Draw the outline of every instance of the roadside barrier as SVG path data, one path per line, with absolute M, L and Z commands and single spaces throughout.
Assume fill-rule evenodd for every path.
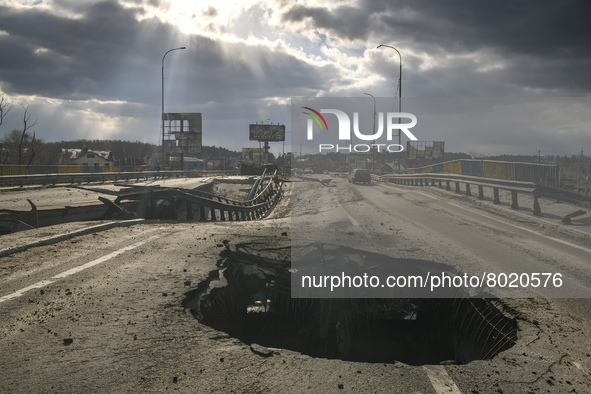
M 378 178 L 380 182 L 387 182 L 404 185 L 419 186 L 436 186 L 448 190 L 452 190 L 452 183 L 456 193 L 464 193 L 468 196 L 472 196 L 472 186 L 476 186 L 478 191 L 478 199 L 482 200 L 485 199 L 484 188 L 491 188 L 493 192 L 493 203 L 500 204 L 500 199 L 499 190 L 505 190 L 511 192 L 511 209 L 519 209 L 518 198 L 519 193 L 533 196 L 533 214 L 536 216 L 542 216 L 539 200 L 540 197 L 550 198 L 583 206 L 591 206 L 591 198 L 580 195 L 580 194 L 542 185 L 537 185 L 531 182 L 524 182 L 508 180 L 484 178 L 480 177 L 451 174 L 425 173 L 427 174 L 415 174 L 383 175 Z M 568 225 L 570 222 L 567 217 L 575 217 L 570 214 L 562 221 Z M 463 191 L 461 186 L 463 184 Z
M 238 221 L 262 219 L 281 195 L 282 183 L 278 181 L 275 173 L 265 177 L 261 183 L 264 185 L 256 196 L 246 201 L 237 201 L 218 196 L 202 191 L 171 188 L 149 187 L 137 187 L 132 190 L 120 192 L 115 201 L 110 206 L 109 214 L 123 213 L 123 208 L 118 208 L 121 201 L 135 201 L 139 203 L 140 217 L 151 218 L 168 218 L 180 220 L 219 221 Z M 166 201 L 166 204 L 159 204 L 158 201 Z

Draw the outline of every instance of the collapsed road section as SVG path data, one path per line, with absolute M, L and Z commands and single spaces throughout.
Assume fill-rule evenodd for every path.
M 86 187 L 76 186 L 53 188 L 53 190 L 63 190 L 60 197 L 51 207 L 47 207 L 42 197 L 36 199 L 28 196 L 24 198 L 30 206 L 30 210 L 18 209 L 11 209 L 13 201 L 8 201 L 0 212 L 0 234 L 10 233 L 30 229 L 77 221 L 108 220 L 123 220 L 135 218 L 192 221 L 233 221 L 256 220 L 263 217 L 270 211 L 281 195 L 282 183 L 275 174 L 264 175 L 260 177 L 245 177 L 234 179 L 236 187 L 241 187 L 229 196 L 216 190 L 220 180 L 212 180 L 193 189 L 155 185 L 116 184 L 112 187 Z M 81 201 L 77 201 L 75 191 L 81 191 L 86 194 Z M 87 198 L 92 195 L 97 196 L 93 201 Z M 226 185 L 229 180 L 223 180 Z

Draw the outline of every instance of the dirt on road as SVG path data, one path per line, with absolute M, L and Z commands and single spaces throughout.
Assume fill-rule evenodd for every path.
M 17 297 L 0 303 L 0 392 L 154 392 L 158 391 L 201 392 L 297 393 L 306 392 L 411 392 L 430 393 L 456 388 L 462 393 L 589 392 L 591 366 L 589 321 L 559 308 L 552 301 L 540 299 L 506 299 L 495 305 L 518 326 L 516 344 L 490 360 L 481 360 L 459 365 L 449 362 L 430 367 L 399 362 L 359 362 L 310 356 L 298 351 L 262 345 L 254 341 L 247 342 L 204 323 L 195 302 L 197 297 L 211 291 L 230 259 L 260 262 L 242 283 L 252 283 L 270 273 L 269 261 L 287 267 L 291 237 L 290 199 L 288 192 L 265 220 L 253 222 L 177 223 L 158 221 L 86 235 L 52 245 L 38 247 L 0 259 L 5 274 L 0 280 L 1 297 L 47 279 L 53 282 L 38 288 L 31 288 Z M 334 191 L 315 184 L 308 185 L 310 203 L 336 198 Z M 259 287 L 252 285 L 253 299 L 247 300 L 252 313 L 263 313 L 269 306 L 255 297 Z M 289 330 L 289 321 L 268 321 L 259 330 Z M 152 237 L 156 238 L 99 264 L 100 258 Z M 51 279 L 90 261 L 97 264 L 62 279 Z M 218 309 L 225 321 L 236 321 L 228 304 Z

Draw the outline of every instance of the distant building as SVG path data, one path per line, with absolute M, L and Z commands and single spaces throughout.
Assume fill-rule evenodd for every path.
M 90 150 L 86 146 L 81 149 L 62 149 L 62 154 L 60 158 L 60 165 L 79 165 L 89 167 L 109 167 L 114 166 L 115 162 L 111 151 L 100 151 Z

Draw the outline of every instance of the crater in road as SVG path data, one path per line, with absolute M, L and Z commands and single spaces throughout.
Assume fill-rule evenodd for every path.
M 217 268 L 193 290 L 185 294 L 183 305 L 202 323 L 235 337 L 252 346 L 288 349 L 315 357 L 365 362 L 402 362 L 414 365 L 435 364 L 445 362 L 462 364 L 479 359 L 490 359 L 515 344 L 517 329 L 516 320 L 497 309 L 495 300 L 459 297 L 449 298 L 292 298 L 291 289 L 294 270 L 291 265 L 290 248 L 270 248 L 264 244 L 238 244 L 233 251 L 229 247 L 221 253 Z M 318 244 L 312 246 L 309 252 L 302 257 L 306 262 L 303 266 L 314 266 L 329 263 L 346 262 L 347 268 L 362 267 L 382 261 L 392 262 L 392 258 L 355 249 L 330 245 Z M 415 260 L 395 261 L 412 266 L 433 269 L 438 263 Z M 273 355 L 270 349 L 265 355 Z

